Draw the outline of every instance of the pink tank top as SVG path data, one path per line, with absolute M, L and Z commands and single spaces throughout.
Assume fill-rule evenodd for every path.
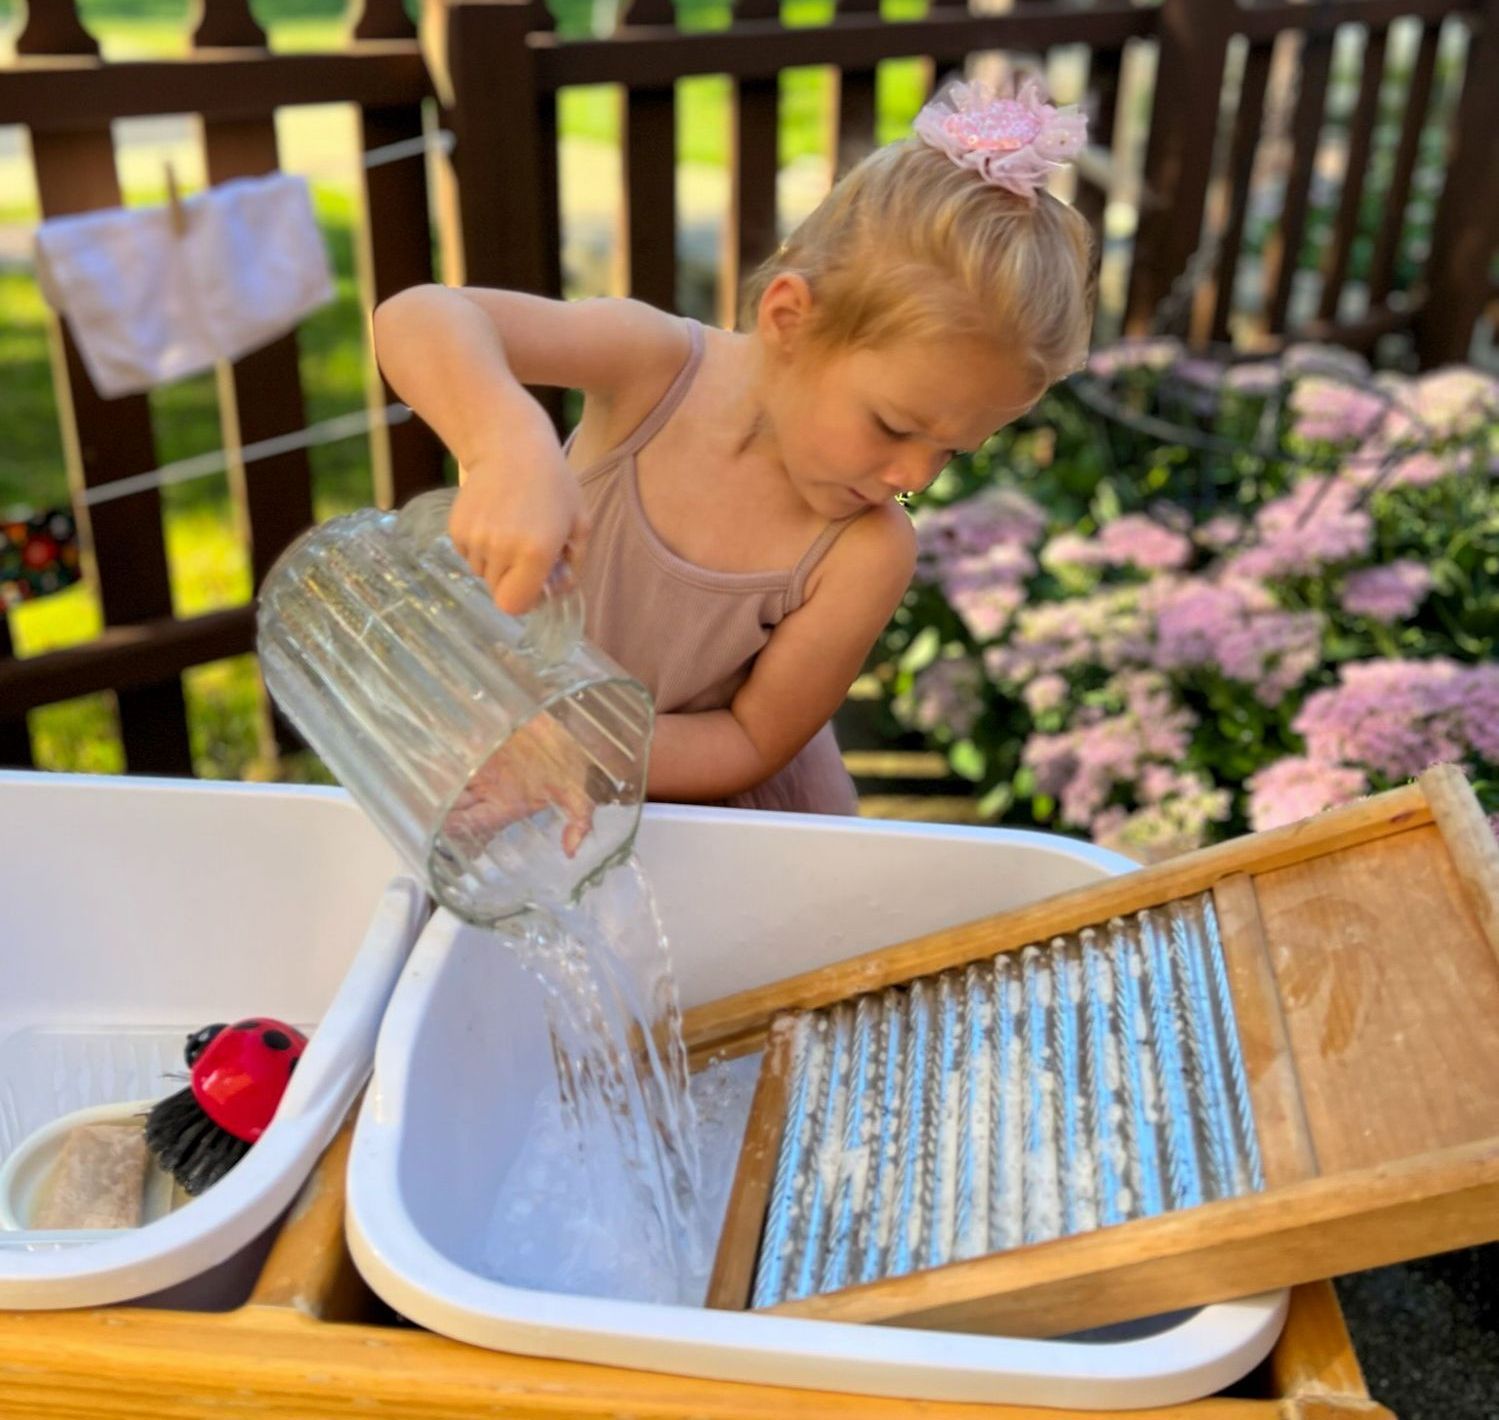
M 853 518 L 828 523 L 794 567 L 786 571 L 726 572 L 703 568 L 680 557 L 665 544 L 648 520 L 638 487 L 637 456 L 662 429 L 683 402 L 703 360 L 705 341 L 702 326 L 689 319 L 690 355 L 659 402 L 626 440 L 578 473 L 593 526 L 582 571 L 588 638 L 649 688 L 660 714 L 726 708 L 749 675 L 754 659 L 782 619 L 802 605 L 807 579 Z M 730 801 L 737 805 L 814 812 L 854 813 L 858 804 L 829 725 L 787 767 L 762 786 Z

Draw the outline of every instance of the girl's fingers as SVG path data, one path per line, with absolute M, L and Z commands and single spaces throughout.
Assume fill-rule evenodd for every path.
M 582 805 L 563 810 L 569 814 L 564 828 L 562 843 L 565 855 L 569 858 L 573 858 L 593 827 L 593 805 L 585 795 L 580 795 Z
M 581 561 L 586 552 L 592 533 L 592 520 L 587 511 L 580 511 L 575 520 L 569 536 L 568 547 L 569 559 L 576 567 Z
M 522 615 L 532 610 L 538 600 L 551 564 L 549 559 L 534 552 L 528 552 L 518 556 L 493 585 L 496 603 L 510 615 Z
M 466 558 L 475 574 L 493 590 L 494 584 L 503 568 L 503 564 L 495 551 L 484 542 L 471 543 Z

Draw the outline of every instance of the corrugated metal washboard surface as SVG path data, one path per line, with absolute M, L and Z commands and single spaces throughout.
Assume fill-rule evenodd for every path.
M 793 1018 L 785 1121 L 751 1302 L 759 1307 L 1262 1189 L 1263 1179 L 1212 897 L 1205 894 Z

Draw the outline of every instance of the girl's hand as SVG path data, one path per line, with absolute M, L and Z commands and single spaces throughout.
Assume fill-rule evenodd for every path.
M 592 827 L 594 803 L 587 787 L 588 758 L 574 741 L 549 715 L 541 714 L 524 723 L 488 761 L 461 794 L 444 824 L 444 831 L 468 856 L 477 856 L 499 831 L 550 807 L 555 807 L 565 820 L 561 846 L 568 858 L 573 858 Z
M 456 546 L 487 584 L 501 609 L 518 616 L 532 609 L 563 550 L 577 563 L 588 531 L 580 487 L 563 459 L 551 421 L 525 387 L 575 388 L 585 393 L 584 427 L 598 426 L 598 447 L 609 447 L 638 423 L 680 370 L 690 343 L 682 321 L 638 302 L 603 298 L 581 301 L 553 300 L 514 292 L 429 285 L 409 288 L 385 300 L 374 312 L 372 328 L 381 370 L 396 392 L 431 426 L 467 474 L 448 525 Z
M 574 565 L 581 559 L 588 532 L 588 520 L 580 485 L 565 461 L 550 424 L 523 435 L 509 428 L 504 437 L 504 453 L 481 456 L 470 465 L 454 504 L 448 530 L 456 547 L 490 589 L 501 610 L 520 616 L 534 608 L 550 573 L 564 553 Z

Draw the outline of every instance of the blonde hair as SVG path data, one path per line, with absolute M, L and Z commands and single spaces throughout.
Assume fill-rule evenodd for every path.
M 947 156 L 912 138 L 878 149 L 850 171 L 745 285 L 740 324 L 753 329 L 762 295 L 777 275 L 794 272 L 807 280 L 815 300 L 806 338 L 821 350 L 876 348 L 898 341 L 974 335 L 1026 354 L 1045 387 L 1078 368 L 1085 359 L 1092 323 L 1092 232 L 1080 213 L 1042 191 L 1033 205 L 955 165 Z

